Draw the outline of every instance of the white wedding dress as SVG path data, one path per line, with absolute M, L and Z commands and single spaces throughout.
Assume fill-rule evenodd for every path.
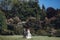
M 32 36 L 29 29 L 27 30 L 27 34 L 26 38 L 28 39 L 32 38 Z

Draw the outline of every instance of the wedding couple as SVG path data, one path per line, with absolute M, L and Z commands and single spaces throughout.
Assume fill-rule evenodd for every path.
M 24 32 L 23 36 L 28 39 L 32 38 L 32 36 L 30 32 L 30 29 L 25 29 L 24 27 Z

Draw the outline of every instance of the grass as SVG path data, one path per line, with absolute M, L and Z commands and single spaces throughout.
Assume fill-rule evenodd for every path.
M 60 37 L 54 37 L 42 36 L 32 36 L 32 38 L 30 39 L 23 38 L 23 36 L 13 35 L 15 36 L 0 36 L 0 40 L 60 40 Z

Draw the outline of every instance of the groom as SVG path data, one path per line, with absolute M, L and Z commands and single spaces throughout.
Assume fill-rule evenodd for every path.
M 26 28 L 24 28 L 23 31 L 23 37 L 26 38 L 27 32 Z

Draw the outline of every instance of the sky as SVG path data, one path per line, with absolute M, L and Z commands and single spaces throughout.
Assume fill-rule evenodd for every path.
M 42 9 L 42 5 L 44 5 L 47 9 L 48 7 L 52 7 L 56 9 L 58 9 L 56 8 L 60 9 L 60 0 L 39 0 L 39 5 Z

